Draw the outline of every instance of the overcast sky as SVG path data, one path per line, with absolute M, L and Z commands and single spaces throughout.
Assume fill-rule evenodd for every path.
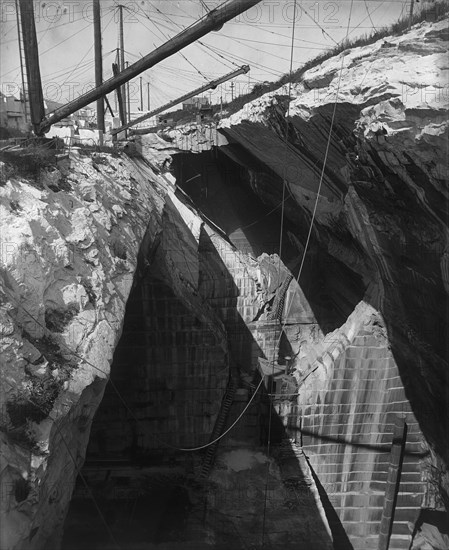
M 225 24 L 219 32 L 214 32 L 176 54 L 143 74 L 144 109 L 147 108 L 147 83 L 150 83 L 151 108 L 157 107 L 173 99 L 245 64 L 250 64 L 251 72 L 235 80 L 234 94 L 243 93 L 259 82 L 278 79 L 281 75 L 289 71 L 293 25 L 294 0 L 262 0 L 257 6 Z M 81 94 L 92 86 L 94 80 L 92 0 L 41 0 L 34 1 L 41 71 L 45 96 L 56 101 L 64 102 Z M 293 69 L 344 39 L 349 25 L 349 39 L 389 25 L 409 10 L 409 0 L 341 0 L 329 1 L 297 0 L 295 35 L 293 54 Z M 221 5 L 224 0 L 123 0 L 126 59 L 131 63 L 160 45 L 205 14 L 205 10 Z M 17 91 L 21 84 L 15 6 L 14 0 L 2 0 L 0 26 L 1 51 L 0 62 L 2 92 Z M 118 43 L 118 0 L 101 0 L 103 39 L 104 77 L 110 77 Z M 212 102 L 219 102 L 221 94 L 224 101 L 232 99 L 229 81 L 211 94 Z M 131 84 L 132 110 L 140 106 L 139 77 Z

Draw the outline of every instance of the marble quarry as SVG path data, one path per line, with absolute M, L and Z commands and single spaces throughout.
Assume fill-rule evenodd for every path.
M 0 183 L 1 247 L 1 461 L 0 550 L 154 549 L 437 550 L 449 549 L 449 390 L 447 349 L 449 272 L 448 222 L 448 20 L 418 24 L 405 34 L 347 50 L 305 73 L 286 96 L 283 88 L 266 94 L 216 125 L 184 127 L 136 138 L 136 154 L 75 149 L 32 175 L 11 156 L 2 158 Z

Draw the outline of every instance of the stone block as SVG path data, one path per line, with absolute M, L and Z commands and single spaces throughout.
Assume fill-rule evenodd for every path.
M 352 345 L 346 348 L 345 355 L 346 361 L 357 359 L 361 359 L 363 356 L 363 349 L 364 348 Z
M 405 391 L 403 386 L 402 385 L 396 385 L 398 386 L 388 388 L 388 399 L 390 403 L 395 402 L 407 403 L 407 407 L 409 408 L 408 400 L 407 399 L 405 395 Z
M 384 347 L 364 347 L 363 350 L 362 359 L 368 359 L 375 360 L 379 362 L 379 368 L 383 368 L 386 366 L 386 362 L 390 354 L 389 350 Z
M 345 531 L 350 537 L 353 535 L 363 537 L 367 535 L 378 535 L 380 526 L 378 522 L 369 522 L 365 521 L 361 522 L 357 521 L 345 521 L 344 526 Z
M 378 534 L 374 535 L 360 537 L 356 536 L 351 536 L 351 544 L 355 550 L 378 550 Z M 405 546 L 401 549 L 404 550 Z

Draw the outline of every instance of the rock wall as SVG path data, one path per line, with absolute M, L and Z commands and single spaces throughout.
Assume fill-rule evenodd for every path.
M 291 102 L 278 90 L 245 105 L 243 109 L 220 123 L 219 130 L 227 140 L 217 151 L 205 138 L 200 149 L 192 142 L 190 150 L 204 159 L 204 148 L 219 158 L 224 153 L 237 168 L 222 176 L 229 164 L 217 162 L 219 176 L 202 161 L 174 162 L 178 181 L 236 246 L 254 252 L 255 235 L 259 231 L 259 245 L 271 212 L 281 209 L 284 185 L 285 238 L 297 251 L 284 250 L 283 259 L 295 276 L 303 254 L 312 214 L 317 209 L 300 281 L 302 296 L 293 287 L 277 311 L 294 358 L 291 368 L 300 390 L 298 399 L 279 399 L 275 408 L 291 436 L 301 442 L 355 548 L 373 547 L 377 544 L 395 416 L 405 420 L 408 430 L 392 545 L 402 549 L 410 544 L 410 528 L 422 508 L 442 509 L 447 501 L 448 427 L 447 302 L 447 178 L 448 36 L 447 19 L 434 23 L 421 23 L 406 34 L 347 51 L 306 72 L 293 87 Z M 245 186 L 268 206 L 265 214 L 246 217 L 236 203 L 242 201 L 241 186 Z M 307 304 L 317 328 L 313 339 L 296 316 L 298 304 Z M 171 144 L 188 151 L 192 127 L 170 132 Z M 269 351 L 277 337 L 257 337 L 261 350 Z M 240 314 L 254 335 L 257 331 L 245 310 Z
M 92 440 L 88 457 L 99 455 L 102 459 L 127 456 L 133 451 L 143 457 L 166 453 L 172 448 L 202 445 L 208 442 L 218 413 L 229 375 L 228 348 L 223 326 L 210 307 L 197 292 L 200 275 L 198 253 L 201 219 L 181 203 L 173 193 L 167 192 L 161 220 L 161 234 L 151 250 L 143 254 L 133 290 L 128 301 L 124 323 L 124 332 L 116 349 L 111 369 L 113 385 L 109 387 L 95 422 L 101 448 Z
M 308 226 L 313 208 L 317 205 L 311 248 L 317 247 L 333 256 L 363 278 L 364 298 L 382 317 L 391 351 L 408 400 L 428 442 L 447 463 L 449 444 L 447 437 L 448 383 L 447 374 L 447 285 L 447 171 L 447 74 L 447 19 L 436 23 L 421 23 L 404 35 L 347 51 L 306 72 L 293 89 L 290 105 L 274 91 L 246 105 L 242 110 L 221 123 L 221 130 L 240 155 L 250 155 L 269 168 L 266 178 L 247 178 L 255 193 L 274 206 L 279 204 L 283 181 L 297 206 L 296 210 L 289 204 L 285 211 L 289 221 L 298 225 L 299 253 L 305 242 L 304 226 Z M 350 296 L 351 290 L 344 281 L 338 280 L 341 293 Z M 327 140 L 333 119 L 331 140 Z
M 380 316 L 374 309 L 362 302 L 339 331 L 327 336 L 328 346 L 320 358 L 302 371 L 298 378 L 300 385 L 298 401 L 289 412 L 289 406 L 279 404 L 279 413 L 288 420 L 288 431 L 301 443 L 334 509 L 338 514 L 354 548 L 377 548 L 380 524 L 384 505 L 395 419 L 399 418 L 407 423 L 407 433 L 392 535 L 390 542 L 390 548 L 404 548 L 410 545 L 410 531 L 408 522 L 413 523 L 417 520 L 421 506 L 426 506 L 425 496 L 428 490 L 426 483 L 428 448 L 407 398 Z
M 240 252 L 238 264 L 231 245 L 222 245 L 217 249 L 223 264 L 236 285 L 236 298 L 232 302 L 229 288 L 216 283 L 220 279 L 210 271 L 214 263 L 206 255 L 204 260 L 211 280 L 203 288 L 208 300 L 219 312 L 243 369 L 252 374 L 257 368 L 260 356 L 266 359 L 269 366 L 290 373 L 284 378 L 278 378 L 271 389 L 275 416 L 283 422 L 286 432 L 304 451 L 329 501 L 329 509 L 337 514 L 354 548 L 376 547 L 384 502 L 395 416 L 407 422 L 408 430 L 391 547 L 408 548 L 410 541 L 409 523 L 416 522 L 421 507 L 429 504 L 426 477 L 429 473 L 429 451 L 408 399 L 391 349 L 385 324 L 379 312 L 363 300 L 356 305 L 345 323 L 332 331 L 324 329 L 335 321 L 330 307 L 327 315 L 321 312 L 319 323 L 308 297 L 318 302 L 309 289 L 307 295 L 276 256 L 261 255 L 258 259 L 257 278 L 241 269 L 247 255 Z M 222 441 L 222 445 L 244 447 L 254 436 L 251 419 L 247 419 Z M 255 425 L 262 431 L 260 413 L 256 413 Z M 241 406 L 233 414 L 234 419 L 243 411 Z M 233 213 L 228 211 L 226 218 L 233 219 Z M 274 521 L 274 514 L 270 511 L 267 516 Z M 220 237 L 212 233 L 211 242 Z M 241 330 L 243 320 L 248 331 Z M 334 530 L 334 540 L 338 540 L 338 532 Z
M 2 405 L 1 510 L 1 549 L 58 548 L 62 527 L 78 471 L 83 462 L 93 416 L 101 400 L 109 374 L 113 352 L 120 335 L 126 303 L 131 287 L 139 249 L 143 241 L 151 243 L 160 229 L 163 201 L 163 189 L 170 184 L 152 171 L 144 173 L 128 159 L 107 154 L 81 155 L 75 150 L 68 156 L 57 158 L 50 166 L 38 162 L 41 150 L 24 152 L 19 158 L 11 156 L 2 164 L 1 201 L 2 232 L 1 236 L 2 332 L 1 344 L 2 366 L 1 401 Z M 35 166 L 34 174 L 27 171 L 26 166 Z
M 257 396 L 254 407 L 223 441 L 219 448 L 244 451 L 243 455 L 260 457 L 240 470 L 239 479 L 233 480 L 233 468 L 225 475 L 220 475 L 220 458 L 210 479 L 201 479 L 203 456 L 201 447 L 209 442 L 224 402 L 225 388 L 229 378 L 239 386 L 227 424 L 233 423 L 242 412 L 249 398 L 248 391 L 258 370 L 259 360 L 267 361 L 278 356 L 279 321 L 271 317 L 269 305 L 290 280 L 288 271 L 278 257 L 265 254 L 257 258 L 237 250 L 221 231 L 206 221 L 179 190 L 167 193 L 162 218 L 162 233 L 154 248 L 142 255 L 140 273 L 127 305 L 123 333 L 114 356 L 110 386 L 95 418 L 83 473 L 108 518 L 115 509 L 126 515 L 126 499 L 138 501 L 152 517 L 151 526 L 136 521 L 133 514 L 130 523 L 111 519 L 110 529 L 119 544 L 166 544 L 171 548 L 222 548 L 237 532 L 238 540 L 233 542 L 235 548 L 243 548 L 248 544 L 260 544 L 263 510 L 267 519 L 264 537 L 287 548 L 297 548 L 297 540 L 302 540 L 304 547 L 328 549 L 332 544 L 326 518 L 311 476 L 298 462 L 282 429 L 276 436 L 277 445 L 285 438 L 283 452 L 273 457 L 266 453 L 267 426 L 260 427 L 261 396 Z M 95 537 L 102 548 L 107 542 L 105 529 L 92 509 L 80 480 L 67 518 L 63 549 L 70 550 Z M 160 498 L 162 508 L 171 490 L 185 494 L 185 506 L 176 520 L 177 508 L 166 507 L 162 515 L 152 513 Z M 230 503 L 242 495 L 252 491 L 255 502 L 249 507 L 239 501 L 236 518 L 229 510 Z M 305 497 L 300 507 L 294 503 L 295 491 L 288 486 L 300 482 Z M 261 497 L 267 474 L 272 494 L 265 506 Z M 163 482 L 168 492 L 162 497 L 157 489 Z M 167 527 L 175 521 L 179 523 L 176 530 Z

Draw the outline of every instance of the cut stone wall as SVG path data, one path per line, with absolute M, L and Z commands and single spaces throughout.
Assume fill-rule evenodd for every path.
M 398 416 L 406 422 L 408 429 L 390 548 L 408 548 L 410 543 L 410 533 L 408 522 L 414 523 L 423 504 L 427 486 L 424 476 L 429 451 L 405 393 L 394 358 L 384 337 L 376 336 L 368 316 L 366 325 L 361 327 L 344 351 L 328 365 L 327 378 L 325 383 L 311 376 L 299 390 L 298 409 L 289 419 L 291 423 L 288 431 L 292 434 L 299 438 L 314 470 L 341 520 L 354 548 L 377 548 L 381 516 L 384 502 L 393 431 L 394 417 Z
M 208 442 L 212 431 L 229 374 L 226 353 L 216 341 L 213 333 L 178 299 L 164 282 L 155 278 L 149 270 L 143 280 L 137 282 L 128 302 L 125 317 L 123 334 L 115 352 L 112 366 L 111 382 L 106 391 L 102 404 L 95 420 L 95 426 L 88 451 L 88 458 L 100 456 L 104 459 L 129 457 L 133 460 L 170 452 L 171 448 L 200 446 Z

